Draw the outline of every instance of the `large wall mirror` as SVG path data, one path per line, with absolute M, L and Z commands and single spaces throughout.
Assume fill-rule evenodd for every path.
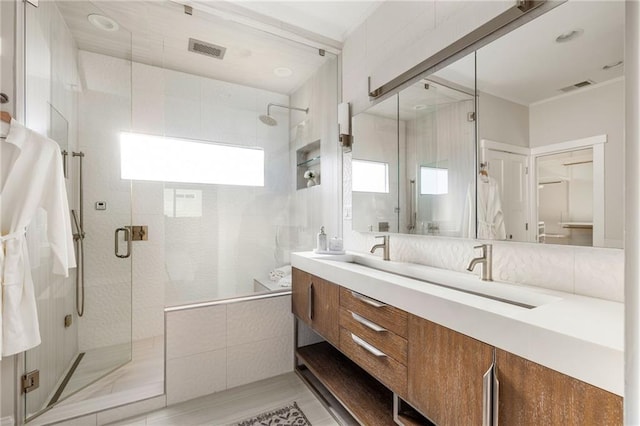
M 389 232 L 466 237 L 475 237 L 475 150 L 474 54 L 457 61 L 455 67 L 466 71 L 461 74 L 454 72 L 453 80 L 443 77 L 450 74 L 448 67 L 417 82 L 353 118 L 354 143 L 352 157 L 352 179 L 353 229 L 359 231 Z
M 623 76 L 624 34 L 624 2 L 593 2 L 567 2 L 478 50 L 477 65 L 479 162 L 486 174 L 479 179 L 478 222 L 487 221 L 498 230 L 483 236 L 489 238 L 557 244 L 609 247 L 623 247 L 623 180 L 624 84 Z M 480 191 L 483 186 L 496 188 L 496 195 L 489 204 L 481 205 Z M 493 216 L 497 208 L 502 211 L 502 218 Z M 478 226 L 479 239 L 482 227 Z
M 622 247 L 623 238 L 624 26 L 624 2 L 593 2 L 566 2 L 479 49 L 474 53 L 440 70 L 354 118 L 353 160 L 367 160 L 370 150 L 377 150 L 379 155 L 371 160 L 387 163 L 389 196 L 384 203 L 372 192 L 353 190 L 353 229 L 359 231 L 380 231 L 544 243 L 605 247 Z M 474 123 L 472 114 L 476 105 L 478 122 Z M 388 139 L 381 136 L 382 128 L 388 129 Z

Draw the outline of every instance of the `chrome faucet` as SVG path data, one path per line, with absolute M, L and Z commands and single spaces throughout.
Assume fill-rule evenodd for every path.
M 383 242 L 379 244 L 374 245 L 371 249 L 370 252 L 373 254 L 378 248 L 382 248 L 383 250 L 383 260 L 387 261 L 390 260 L 389 242 L 389 238 L 388 234 L 383 236 L 378 236 L 374 238 L 382 238 Z
M 481 279 L 484 281 L 492 281 L 492 244 L 485 244 L 473 247 L 476 249 L 481 247 L 482 251 L 482 257 L 473 258 L 470 262 L 467 270 L 471 272 L 477 264 L 482 264 L 482 270 Z

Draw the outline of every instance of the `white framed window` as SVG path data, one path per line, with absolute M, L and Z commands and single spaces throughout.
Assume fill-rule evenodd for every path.
M 172 182 L 253 186 L 264 186 L 264 151 L 259 148 L 249 148 L 199 141 L 126 132 L 120 134 L 121 179 Z
M 448 193 L 448 169 L 437 168 L 424 166 L 420 166 L 420 195 L 439 195 Z
M 352 191 L 357 192 L 389 193 L 389 167 L 388 163 L 354 159 L 352 162 Z

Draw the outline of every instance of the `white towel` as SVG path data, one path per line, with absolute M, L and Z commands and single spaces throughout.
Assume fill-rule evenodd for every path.
M 270 270 L 269 276 L 270 280 L 276 282 L 280 280 L 282 278 L 286 276 L 291 275 L 291 265 L 287 265 L 282 267 L 276 268 L 271 271 Z
M 292 276 L 290 275 L 288 275 L 282 278 L 278 281 L 278 285 L 281 287 L 291 287 L 292 283 Z

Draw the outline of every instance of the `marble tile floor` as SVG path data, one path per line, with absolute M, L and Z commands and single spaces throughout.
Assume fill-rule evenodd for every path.
M 187 426 L 192 425 L 210 425 L 214 426 L 229 425 L 261 413 L 285 406 L 295 401 L 307 417 L 310 423 L 315 426 L 333 426 L 338 424 L 324 406 L 295 373 L 291 372 L 278 376 L 170 406 L 159 410 L 112 424 L 114 426 L 173 425 Z
M 164 393 L 164 335 L 133 342 L 131 351 L 128 344 L 88 351 L 78 366 L 59 403 L 50 410 L 29 422 L 30 426 L 44 425 L 80 415 L 121 405 L 130 402 L 150 398 Z M 92 382 L 89 386 L 73 394 L 80 386 L 84 386 Z M 104 377 L 99 377 L 114 368 L 118 368 Z M 126 363 L 129 358 L 131 352 L 131 361 Z

